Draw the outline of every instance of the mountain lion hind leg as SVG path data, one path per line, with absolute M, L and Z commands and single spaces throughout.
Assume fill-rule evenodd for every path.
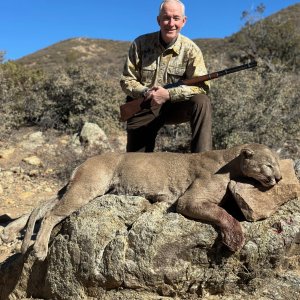
M 44 203 L 34 209 L 31 213 L 28 220 L 26 228 L 26 233 L 24 237 L 21 249 L 21 252 L 24 254 L 27 250 L 29 247 L 31 242 L 31 238 L 33 234 L 35 225 L 37 221 L 43 218 L 49 210 L 51 210 L 60 200 L 60 198 L 56 196 L 56 197 L 50 199 Z
M 34 254 L 39 260 L 43 260 L 46 258 L 48 250 L 48 245 L 53 228 L 64 219 L 79 209 L 90 201 L 94 199 L 97 195 L 92 192 L 88 194 L 87 192 L 83 195 L 78 193 L 80 188 L 80 184 L 78 183 L 70 188 L 59 202 L 50 210 L 46 213 L 42 221 L 41 226 L 38 232 L 35 244 L 33 245 Z M 26 245 L 22 245 L 22 252 L 26 251 Z M 26 242 L 26 239 L 23 240 Z M 81 201 L 77 200 L 81 199 Z
M 99 159 L 99 155 L 97 161 L 97 157 L 88 159 L 87 161 L 76 169 L 72 175 L 66 191 L 62 198 L 56 203 L 54 207 L 45 214 L 35 243 L 33 247 L 35 256 L 40 260 L 44 260 L 46 258 L 48 250 L 48 245 L 53 228 L 64 219 L 76 211 L 98 196 L 101 196 L 105 194 L 109 188 L 109 184 L 112 178 L 114 167 L 107 168 L 105 160 L 109 162 L 105 157 Z M 94 172 L 91 171 L 95 168 Z
M 55 197 L 49 199 L 41 204 L 30 213 L 25 214 L 14 220 L 6 226 L 3 230 L 2 234 L 0 234 L 0 238 L 4 241 L 2 242 L 8 243 L 13 241 L 17 239 L 18 235 L 20 234 L 23 229 L 26 229 L 26 234 L 29 238 L 28 244 L 30 241 L 30 239 L 33 232 L 35 223 L 39 220 L 44 217 L 44 216 L 51 206 L 53 207 L 53 204 L 58 201 L 58 199 L 55 195 Z
M 234 252 L 239 250 L 243 247 L 245 240 L 241 224 L 223 209 L 219 205 L 226 191 L 226 187 L 218 184 L 218 182 L 208 182 L 197 179 L 191 186 L 179 199 L 177 205 L 177 212 L 185 216 L 202 221 L 205 221 L 215 225 L 219 226 L 222 236 L 222 241 L 230 250 Z
M 26 225 L 29 218 L 30 217 L 30 213 L 27 213 L 14 220 L 5 227 L 0 235 L 0 237 L 4 243 L 8 243 L 13 241 L 16 240 L 21 231 L 23 230 Z

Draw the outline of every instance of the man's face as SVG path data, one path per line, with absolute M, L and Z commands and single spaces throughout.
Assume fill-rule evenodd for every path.
M 157 20 L 161 30 L 162 39 L 167 43 L 169 43 L 176 39 L 179 33 L 186 22 L 186 18 L 187 17 L 183 16 L 182 6 L 178 3 L 173 2 L 169 2 L 164 5 L 160 15 L 157 18 Z

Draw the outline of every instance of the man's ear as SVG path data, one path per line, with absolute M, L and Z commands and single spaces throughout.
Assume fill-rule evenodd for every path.
M 158 14 L 157 18 L 157 22 L 160 27 L 160 16 Z
M 182 27 L 185 26 L 185 25 L 187 21 L 187 17 L 185 15 L 183 18 L 183 23 Z
M 248 148 L 245 148 L 241 150 L 241 154 L 246 158 L 252 158 L 254 154 L 254 151 L 252 149 Z

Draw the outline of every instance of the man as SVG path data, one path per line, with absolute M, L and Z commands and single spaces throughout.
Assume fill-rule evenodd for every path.
M 167 84 L 175 83 L 181 79 L 190 78 L 207 74 L 206 69 L 201 51 L 194 42 L 179 33 L 186 23 L 185 8 L 182 2 L 175 0 L 166 0 L 161 3 L 157 20 L 161 31 L 140 36 L 131 45 L 120 83 L 123 90 L 127 95 L 127 100 L 143 97 L 150 102 L 151 106 L 142 110 L 127 121 L 127 152 L 153 152 L 158 131 L 165 124 L 177 124 L 190 121 L 192 134 L 191 145 L 191 152 L 200 152 L 210 150 L 212 146 L 211 123 L 211 107 L 210 100 L 206 95 L 209 89 L 209 83 L 205 82 L 199 86 L 178 86 L 167 89 L 163 87 Z

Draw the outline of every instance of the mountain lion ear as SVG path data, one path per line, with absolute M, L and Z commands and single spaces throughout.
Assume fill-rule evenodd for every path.
M 246 158 L 251 158 L 253 156 L 254 152 L 252 149 L 248 148 L 245 148 L 241 150 L 241 154 Z

